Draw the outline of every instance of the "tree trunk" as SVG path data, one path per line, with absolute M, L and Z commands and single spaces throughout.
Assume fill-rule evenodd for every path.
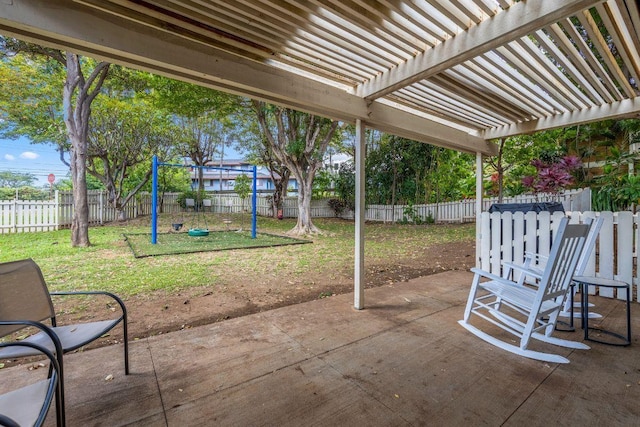
M 286 234 L 298 236 L 313 234 L 321 234 L 321 231 L 312 223 L 311 212 L 312 188 L 312 181 L 306 182 L 303 181 L 296 176 L 299 184 L 298 193 L 298 219 L 295 227 Z
M 290 175 L 290 172 L 286 168 L 282 168 L 279 172 L 280 177 L 278 179 L 274 178 L 274 174 L 271 173 L 274 184 L 274 190 L 272 202 L 272 210 L 273 218 L 278 218 L 278 212 L 282 207 L 284 196 L 285 198 Z
M 87 191 L 86 170 L 86 148 L 82 150 L 84 144 L 76 138 L 72 138 L 71 157 L 71 174 L 73 194 L 73 211 L 71 227 L 71 243 L 73 247 L 85 247 L 90 246 L 90 242 L 88 233 L 89 223 L 88 195 Z
M 73 247 L 85 247 L 90 246 L 88 231 L 89 223 L 89 214 L 86 175 L 88 121 L 88 109 L 83 106 L 82 94 L 78 94 L 75 106 L 73 104 L 74 93 L 83 80 L 80 68 L 79 57 L 70 53 L 66 53 L 67 71 L 65 84 L 63 90 L 63 100 L 65 112 L 65 123 L 71 144 L 70 154 L 71 158 L 71 175 L 73 191 L 73 212 L 71 228 L 71 243 Z
M 199 168 L 198 169 L 198 198 L 202 198 L 204 194 L 205 187 L 204 178 L 204 171 L 202 167 L 201 167 Z M 199 166 L 206 166 L 203 164 Z M 202 200 L 200 200 L 200 203 L 202 203 Z
M 503 201 L 503 193 L 504 175 L 504 171 L 502 167 L 499 167 L 497 172 L 498 174 L 497 180 L 498 188 L 498 203 L 502 203 Z
M 313 182 L 316 172 L 322 163 L 322 159 L 339 123 L 335 121 L 327 122 L 317 116 L 307 115 L 286 109 L 276 108 L 273 115 L 274 134 L 268 122 L 266 104 L 254 100 L 253 103 L 262 132 L 263 130 L 265 148 L 271 151 L 276 160 L 290 171 L 295 177 L 298 183 L 298 220 L 296 226 L 287 233 L 292 235 L 321 234 L 320 230 L 312 224 L 310 207 L 311 203 Z M 326 131 L 322 136 L 323 126 Z
M 71 227 L 71 243 L 73 247 L 85 247 L 90 246 L 89 235 L 89 214 L 86 175 L 87 167 L 89 120 L 91 112 L 90 106 L 97 95 L 107 75 L 110 64 L 102 62 L 95 67 L 89 78 L 85 80 L 78 55 L 66 52 L 66 78 L 63 90 L 63 98 L 64 120 L 71 145 L 71 175 L 73 190 L 73 206 L 74 210 Z

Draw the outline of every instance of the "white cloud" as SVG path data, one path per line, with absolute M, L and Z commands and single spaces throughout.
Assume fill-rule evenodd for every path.
M 14 156 L 10 154 L 5 154 L 4 157 L 4 159 L 9 161 L 13 161 L 15 160 L 15 156 Z
M 27 151 L 24 152 L 20 154 L 20 158 L 24 159 L 33 160 L 38 158 L 39 156 L 38 154 L 33 152 Z

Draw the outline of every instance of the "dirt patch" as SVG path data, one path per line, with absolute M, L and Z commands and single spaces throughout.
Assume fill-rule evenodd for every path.
M 215 322 L 334 295 L 353 292 L 353 270 L 346 272 L 332 272 L 331 276 L 322 271 L 305 274 L 304 282 L 293 280 L 287 277 L 269 274 L 257 279 L 232 271 L 225 272 L 225 281 L 229 285 L 191 288 L 174 294 L 158 292 L 132 297 L 125 301 L 129 314 L 129 336 L 131 340 Z M 458 242 L 425 247 L 421 254 L 412 254 L 410 259 L 391 259 L 387 262 L 366 265 L 365 287 L 370 288 L 450 270 L 467 270 L 473 266 L 475 255 L 474 242 Z M 102 302 L 88 302 L 81 311 L 75 310 L 70 301 L 57 304 L 60 324 L 64 324 L 79 320 L 87 320 L 87 312 L 99 316 L 101 311 L 113 310 Z M 117 327 L 112 334 L 102 339 L 98 346 L 122 341 L 121 328 Z

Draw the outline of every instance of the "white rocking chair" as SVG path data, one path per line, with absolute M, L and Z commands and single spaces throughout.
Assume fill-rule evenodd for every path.
M 459 324 L 475 335 L 489 343 L 507 351 L 526 357 L 538 360 L 556 363 L 569 363 L 568 359 L 557 354 L 530 350 L 528 346 L 531 338 L 548 343 L 574 349 L 590 349 L 583 343 L 552 337 L 553 332 L 570 283 L 590 229 L 590 224 L 567 224 L 568 219 L 562 218 L 560 225 L 544 270 L 536 287 L 530 287 L 476 268 L 471 269 L 475 273 L 463 318 Z M 470 320 L 473 314 L 520 338 L 519 345 L 510 344 L 470 324 Z M 490 281 L 480 282 L 482 277 Z

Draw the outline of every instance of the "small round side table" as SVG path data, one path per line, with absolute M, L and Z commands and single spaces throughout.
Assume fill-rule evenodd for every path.
M 581 307 L 582 327 L 584 330 L 584 339 L 590 341 L 611 345 L 622 346 L 629 346 L 631 343 L 631 323 L 630 308 L 631 288 L 630 284 L 621 281 L 597 277 L 579 276 L 574 276 L 573 281 L 581 286 Z M 593 286 L 606 287 L 621 290 L 625 289 L 626 295 L 626 314 L 627 332 L 625 336 L 615 332 L 599 328 L 589 327 L 589 317 L 588 286 Z M 604 341 L 590 336 L 589 331 L 598 331 L 603 334 L 611 336 L 619 340 L 618 342 Z

